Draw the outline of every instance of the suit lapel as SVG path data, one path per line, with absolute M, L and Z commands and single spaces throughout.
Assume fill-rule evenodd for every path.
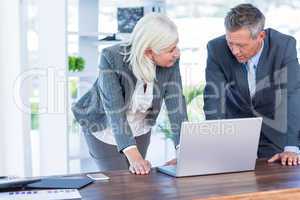
M 135 88 L 137 80 L 133 73 L 131 68 L 128 62 L 123 61 L 123 68 L 121 73 L 125 73 L 121 75 L 122 81 L 122 85 L 124 89 L 124 100 L 126 105 L 129 105 L 131 101 Z
M 265 86 L 266 88 L 266 84 L 268 84 L 270 80 L 268 80 L 269 74 L 269 69 L 266 64 L 267 60 L 269 45 L 268 36 L 267 38 L 268 33 L 267 32 L 269 31 L 266 31 L 266 37 L 264 41 L 263 51 L 262 52 L 257 66 L 256 75 L 256 90 L 255 94 L 254 99 L 260 98 L 260 97 L 262 94 L 262 92 L 260 92 Z
M 233 66 L 235 67 L 235 73 L 237 82 L 236 84 L 239 89 L 243 99 L 245 99 L 248 104 L 250 104 L 251 101 L 249 89 L 247 77 L 247 72 L 244 65 L 245 64 L 239 63 L 235 58 L 234 61 L 235 62 Z
M 157 108 L 159 107 L 160 109 L 159 101 L 160 103 L 160 99 L 162 94 L 160 94 L 162 90 L 161 91 L 160 86 L 159 82 L 160 82 L 162 77 L 160 77 L 161 72 L 160 74 L 159 72 L 160 68 L 159 66 L 156 66 L 156 79 L 154 80 L 153 93 L 152 107 L 154 111 L 157 110 L 161 110 Z

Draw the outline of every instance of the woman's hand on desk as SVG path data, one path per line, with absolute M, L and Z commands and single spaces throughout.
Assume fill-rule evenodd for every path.
M 165 166 L 168 165 L 176 165 L 177 163 L 177 158 L 175 158 L 173 159 L 168 161 L 164 164 Z
M 177 165 L 177 159 L 179 151 L 179 147 L 181 146 L 177 145 L 175 149 L 176 149 L 176 158 L 172 158 L 174 159 L 168 161 L 164 164 L 165 166 L 168 165 Z
M 143 158 L 137 148 L 135 147 L 136 148 L 132 148 L 125 151 L 124 153 L 126 156 L 128 160 L 130 165 L 129 170 L 133 173 L 139 175 L 145 175 L 149 174 L 151 169 L 151 165 L 150 162 L 144 159 Z

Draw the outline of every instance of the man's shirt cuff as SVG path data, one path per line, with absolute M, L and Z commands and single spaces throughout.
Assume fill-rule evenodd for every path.
M 284 148 L 284 152 L 286 152 L 286 151 L 295 153 L 299 154 L 300 152 L 299 153 L 299 148 L 296 146 L 285 146 Z

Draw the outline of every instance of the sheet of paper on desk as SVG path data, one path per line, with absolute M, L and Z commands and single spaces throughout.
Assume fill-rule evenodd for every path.
M 81 199 L 81 196 L 77 189 L 53 189 L 51 190 L 30 190 L 14 192 L 8 192 L 0 193 L 0 200 L 54 200 L 77 199 Z

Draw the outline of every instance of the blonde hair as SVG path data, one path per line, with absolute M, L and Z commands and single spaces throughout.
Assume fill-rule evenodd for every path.
M 127 41 L 126 46 L 130 46 L 129 55 L 127 60 L 130 64 L 133 72 L 137 79 L 142 80 L 146 82 L 151 82 L 155 79 L 156 73 L 156 66 L 154 62 L 144 54 L 146 49 L 151 48 L 155 53 L 159 53 L 163 49 L 168 47 L 174 43 L 178 40 L 178 34 L 176 25 L 165 15 L 160 13 L 151 13 L 146 15 L 138 21 L 132 32 L 130 36 L 129 41 Z

